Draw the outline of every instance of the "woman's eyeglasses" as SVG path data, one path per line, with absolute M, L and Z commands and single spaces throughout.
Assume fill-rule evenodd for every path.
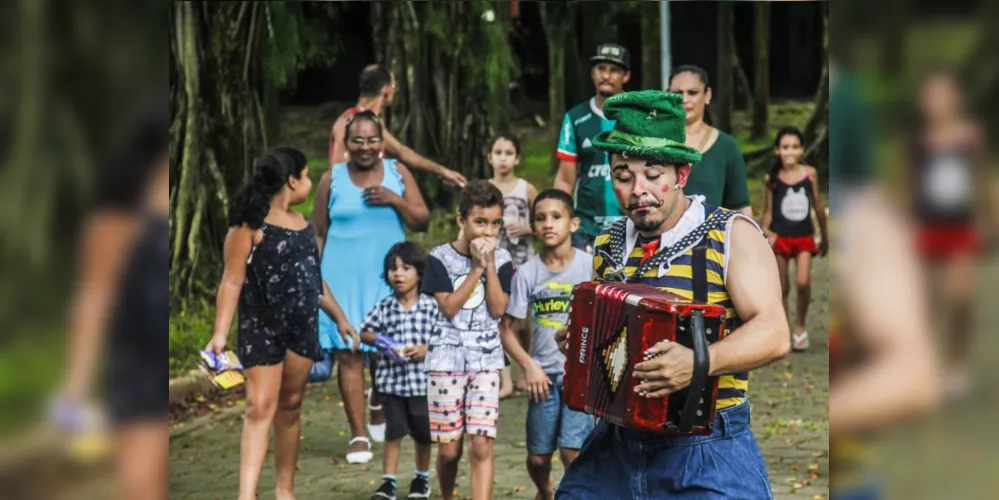
M 349 142 L 357 146 L 363 146 L 366 144 L 372 147 L 380 146 L 384 139 L 377 137 L 372 137 L 367 139 L 359 137 L 352 137 Z

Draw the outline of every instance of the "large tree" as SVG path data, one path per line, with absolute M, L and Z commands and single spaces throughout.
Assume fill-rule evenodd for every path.
M 402 141 L 421 153 L 463 173 L 467 178 L 482 178 L 491 176 L 485 157 L 486 142 L 493 133 L 510 125 L 509 92 L 510 82 L 517 76 L 509 41 L 509 5 L 505 2 L 478 0 L 467 2 L 375 2 L 371 4 L 371 17 L 377 61 L 391 68 L 398 80 L 398 92 L 391 111 L 391 127 Z M 417 174 L 423 192 L 432 206 L 448 206 L 453 200 L 454 190 L 444 189 L 436 178 Z
M 561 2 L 540 2 L 541 14 L 547 43 L 549 84 L 548 101 L 549 108 L 548 117 L 549 123 L 556 127 L 560 124 L 563 115 L 566 109 L 565 88 L 565 61 L 566 45 L 571 23 L 575 18 L 576 12 L 576 6 L 574 1 L 565 1 Z
M 221 246 L 226 230 L 226 219 L 230 196 L 252 173 L 253 161 L 270 143 L 277 130 L 276 120 L 267 120 L 268 110 L 276 106 L 277 92 L 291 84 L 296 71 L 306 64 L 329 63 L 335 53 L 322 21 L 328 21 L 340 6 L 323 4 L 239 1 L 205 2 L 173 2 L 170 17 L 171 108 L 173 120 L 171 131 L 171 163 L 170 290 L 174 305 L 182 305 L 193 296 L 208 294 L 221 269 Z
M 730 2 L 720 2 L 716 4 L 718 10 L 717 21 L 717 74 L 712 89 L 712 104 L 710 108 L 713 114 L 714 126 L 728 133 L 732 133 L 732 119 L 734 104 L 733 99 L 734 75 L 731 52 L 734 46 L 731 39 L 734 35 L 734 5 Z
M 51 323 L 51 311 L 60 306 L 72 279 L 78 233 L 97 183 L 126 132 L 123 128 L 139 106 L 147 104 L 167 82 L 163 58 L 167 5 L 159 2 L 140 2 L 121 8 L 122 2 L 57 2 L 38 0 L 5 2 L 4 16 L 0 16 L 1 36 L 10 48 L 0 60 L 0 101 L 0 199 L 0 262 L 4 262 L 0 287 L 0 318 L 12 335 L 17 323 L 38 317 Z M 113 23 L 114 29 L 97 29 L 101 22 Z
M 770 67 L 770 2 L 758 2 L 754 4 L 755 14 L 754 55 L 754 82 L 753 115 L 751 130 L 752 137 L 757 140 L 766 137 L 769 131 L 770 83 L 769 79 Z

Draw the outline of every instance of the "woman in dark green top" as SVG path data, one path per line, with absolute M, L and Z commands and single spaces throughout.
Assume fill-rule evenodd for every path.
M 676 68 L 671 75 L 669 91 L 683 94 L 683 104 L 686 114 L 686 144 L 702 152 L 702 160 L 691 167 L 689 178 L 683 190 L 688 194 L 703 195 L 707 204 L 736 210 L 752 217 L 752 210 L 746 176 L 746 168 L 741 150 L 733 137 L 704 122 L 706 107 L 711 101 L 711 90 L 706 72 L 698 66 L 685 65 Z

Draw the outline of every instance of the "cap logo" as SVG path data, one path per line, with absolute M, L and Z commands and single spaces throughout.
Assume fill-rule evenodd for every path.
M 609 46 L 606 46 L 601 48 L 601 53 L 603 55 L 620 56 L 620 51 L 618 48 Z

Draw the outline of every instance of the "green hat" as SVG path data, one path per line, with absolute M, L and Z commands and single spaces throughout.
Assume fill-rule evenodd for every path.
M 701 161 L 701 153 L 696 149 L 685 145 L 685 124 L 686 116 L 682 104 L 682 94 L 653 90 L 626 92 L 609 98 L 604 102 L 603 109 L 606 119 L 616 121 L 612 130 L 598 134 L 592 141 L 594 147 L 608 152 L 649 159 L 666 164 L 692 164 Z

